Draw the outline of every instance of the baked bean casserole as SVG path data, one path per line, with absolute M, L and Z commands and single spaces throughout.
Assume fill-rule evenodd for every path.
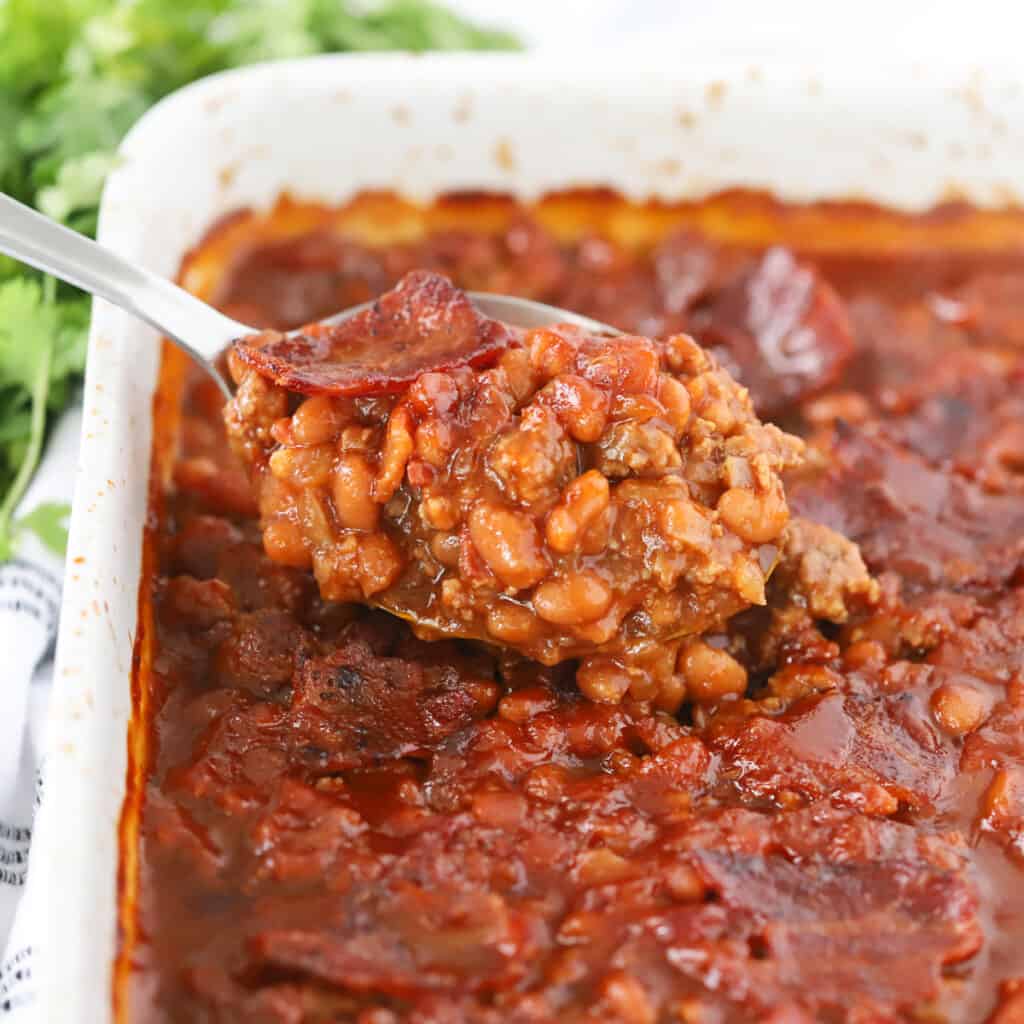
M 122 945 L 115 978 L 117 1009 L 125 1023 L 464 1024 L 1024 1021 L 1024 220 L 952 206 L 915 219 L 860 205 L 790 207 L 744 192 L 679 206 L 631 205 L 611 195 L 570 192 L 527 207 L 493 195 L 452 197 L 422 209 L 388 196 L 364 196 L 338 211 L 289 201 L 218 224 L 185 263 L 183 282 L 236 318 L 264 329 L 228 358 L 238 391 L 226 408 L 215 386 L 168 349 L 157 398 L 152 507 L 141 608 L 128 800 L 122 825 Z M 460 289 L 520 294 L 580 312 L 627 332 L 610 338 L 563 325 L 525 332 L 481 317 Z M 285 338 L 281 332 L 381 295 L 358 319 Z

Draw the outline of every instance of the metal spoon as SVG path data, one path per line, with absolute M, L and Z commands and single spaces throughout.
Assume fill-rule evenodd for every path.
M 117 305 L 159 330 L 186 351 L 213 377 L 228 398 L 232 395 L 232 385 L 218 370 L 218 357 L 234 340 L 257 332 L 255 328 L 227 317 L 173 283 L 131 263 L 110 250 L 0 192 L 0 251 L 14 258 Z M 517 327 L 529 328 L 568 322 L 594 333 L 617 335 L 621 332 L 605 324 L 544 303 L 492 293 L 467 292 L 482 314 Z M 342 321 L 371 306 L 370 302 L 341 311 L 322 322 L 330 323 Z

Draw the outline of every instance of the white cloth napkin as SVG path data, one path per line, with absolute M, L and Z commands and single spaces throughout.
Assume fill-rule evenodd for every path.
M 5 664 L 0 690 L 0 954 L 0 1020 L 26 1024 L 35 1018 L 32 961 L 38 947 L 35 931 L 39 916 L 32 911 L 40 899 L 41 878 L 30 868 L 29 851 L 36 809 L 42 796 L 44 735 L 63 576 L 63 561 L 30 534 L 24 535 L 15 560 L 0 566 L 0 648 Z M 23 499 L 19 514 L 29 512 L 42 502 L 71 500 L 81 424 L 81 408 L 74 408 L 62 416 L 48 444 L 42 463 Z

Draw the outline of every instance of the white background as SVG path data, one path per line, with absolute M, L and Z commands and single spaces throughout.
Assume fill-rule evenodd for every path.
M 474 17 L 518 32 L 530 48 L 547 52 L 592 50 L 606 60 L 619 54 L 656 53 L 663 57 L 670 53 L 835 54 L 847 59 L 861 55 L 868 66 L 879 57 L 909 61 L 958 58 L 975 67 L 989 60 L 1019 60 L 1024 41 L 1024 4 L 1017 0 L 849 0 L 448 0 L 448 5 Z

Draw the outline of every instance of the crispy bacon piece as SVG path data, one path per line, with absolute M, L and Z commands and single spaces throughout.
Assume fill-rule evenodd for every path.
M 412 271 L 367 310 L 337 324 L 321 323 L 308 325 L 295 334 L 266 331 L 236 341 L 233 352 L 240 361 L 287 390 L 311 395 L 366 396 L 402 393 L 420 374 L 447 370 L 460 366 L 482 367 L 491 364 L 515 341 L 516 331 L 478 314 L 467 296 L 444 277 L 425 271 Z
M 811 267 L 798 263 L 787 249 L 776 247 L 768 250 L 761 259 L 716 294 L 707 310 L 695 316 L 690 326 L 702 342 L 715 350 L 750 390 L 758 412 L 763 416 L 776 415 L 788 406 L 815 395 L 835 383 L 854 353 L 853 331 L 845 306 L 833 288 Z

